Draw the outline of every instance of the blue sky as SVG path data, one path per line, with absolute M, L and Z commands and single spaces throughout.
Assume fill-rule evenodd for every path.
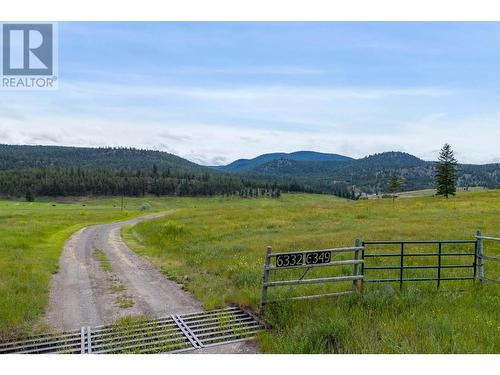
M 429 160 L 435 159 L 440 147 L 447 141 L 453 146 L 460 161 L 474 163 L 500 162 L 498 146 L 500 139 L 500 23 L 294 23 L 59 23 L 59 90 L 50 92 L 0 92 L 0 143 L 51 144 L 82 146 L 130 146 L 168 151 L 202 164 L 223 164 L 242 157 L 250 158 L 266 152 L 308 150 L 337 153 L 360 157 L 378 152 L 396 150 L 405 151 Z

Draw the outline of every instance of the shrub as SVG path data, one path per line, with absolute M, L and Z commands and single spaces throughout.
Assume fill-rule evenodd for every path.
M 151 205 L 148 203 L 146 202 L 142 204 L 140 210 L 140 211 L 144 211 L 149 210 L 151 209 Z

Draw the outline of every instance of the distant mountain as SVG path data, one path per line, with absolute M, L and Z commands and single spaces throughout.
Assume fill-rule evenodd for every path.
M 397 171 L 405 181 L 402 190 L 414 190 L 434 187 L 434 162 L 425 161 L 407 153 L 399 152 L 385 152 L 358 159 L 350 159 L 341 161 L 315 160 L 295 160 L 283 157 L 260 164 L 241 173 L 248 177 L 278 181 L 281 183 L 292 182 L 306 186 L 311 189 L 326 192 L 331 192 L 339 185 L 355 186 L 358 190 L 369 193 L 387 192 L 387 181 L 392 170 Z M 500 164 L 488 164 L 486 165 L 459 165 L 458 172 L 459 177 L 458 182 L 459 186 L 474 186 L 479 185 L 491 187 L 500 187 Z
M 241 173 L 246 172 L 272 161 L 284 159 L 295 161 L 333 161 L 335 162 L 353 160 L 352 158 L 346 156 L 335 154 L 324 153 L 309 151 L 298 151 L 291 153 L 276 153 L 264 154 L 252 159 L 239 159 L 227 165 L 214 167 L 213 168 L 226 172 L 235 173 Z
M 67 166 L 87 168 L 122 169 L 134 170 L 139 169 L 150 169 L 153 165 L 162 170 L 170 169 L 177 172 L 203 172 L 210 171 L 208 167 L 203 167 L 175 155 L 160 151 L 144 150 L 129 148 L 96 148 L 53 146 L 5 145 L 0 144 L 0 170 Z
M 402 190 L 415 190 L 434 187 L 435 163 L 423 160 L 407 153 L 391 151 L 356 159 L 341 155 L 306 151 L 267 154 L 251 159 L 241 159 L 222 167 L 212 168 L 198 165 L 175 155 L 164 152 L 129 148 L 94 148 L 51 146 L 0 145 L 0 194 L 22 195 L 30 188 L 40 195 L 116 194 L 126 190 L 131 196 L 151 193 L 161 195 L 167 194 L 186 195 L 239 194 L 243 196 L 251 194 L 248 189 L 255 189 L 310 192 L 334 194 L 350 198 L 356 193 L 382 193 L 387 191 L 387 184 L 391 171 L 397 171 L 405 181 Z M 482 186 L 500 188 L 500 164 L 488 164 L 482 165 L 460 164 L 458 168 L 458 186 Z

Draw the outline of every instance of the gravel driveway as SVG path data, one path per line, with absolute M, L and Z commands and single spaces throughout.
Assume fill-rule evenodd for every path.
M 121 317 L 131 315 L 147 315 L 151 317 L 163 317 L 169 315 L 203 311 L 202 304 L 177 284 L 167 278 L 153 267 L 151 263 L 131 251 L 121 238 L 120 229 L 125 225 L 132 225 L 144 220 L 165 216 L 170 213 L 158 213 L 111 224 L 97 225 L 84 228 L 73 234 L 65 245 L 60 261 L 60 270 L 52 279 L 47 320 L 54 327 L 65 331 L 88 326 L 93 327 L 112 323 Z M 195 350 L 191 353 L 251 354 L 259 352 L 253 339 L 242 342 Z M 108 265 L 108 270 L 103 269 L 102 258 Z M 96 251 L 101 255 L 101 262 L 96 255 Z
M 84 228 L 72 235 L 65 245 L 60 261 L 60 271 L 52 278 L 49 307 L 47 317 L 48 321 L 52 326 L 64 330 L 78 329 L 83 326 L 94 326 L 108 324 L 123 316 L 144 314 L 154 317 L 202 311 L 202 306 L 192 295 L 184 291 L 174 282 L 168 279 L 158 271 L 145 259 L 132 252 L 121 239 L 120 230 L 121 226 L 134 224 L 141 221 L 166 215 L 166 213 L 159 213 L 111 224 L 97 225 Z M 109 260 L 112 270 L 104 271 L 95 253 L 96 249 L 103 256 Z

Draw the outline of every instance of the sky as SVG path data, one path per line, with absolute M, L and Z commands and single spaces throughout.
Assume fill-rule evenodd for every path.
M 51 91 L 0 91 L 0 143 L 82 146 L 125 146 L 166 151 L 204 165 L 221 165 L 240 158 L 251 158 L 264 153 L 306 150 L 342 154 L 357 158 L 384 151 L 404 151 L 427 160 L 435 160 L 444 142 L 450 143 L 459 161 L 465 163 L 482 163 L 500 162 L 500 23 L 370 23 L 366 22 L 200 23 L 59 23 L 59 89 Z

